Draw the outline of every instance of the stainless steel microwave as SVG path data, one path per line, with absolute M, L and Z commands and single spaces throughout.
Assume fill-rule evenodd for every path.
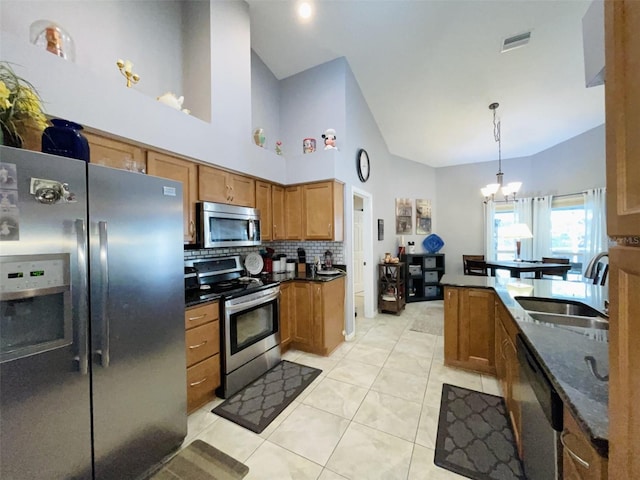
M 196 205 L 197 219 L 197 241 L 199 248 L 210 248 L 261 245 L 260 215 L 259 210 L 252 208 L 215 203 L 207 202 L 201 202 Z

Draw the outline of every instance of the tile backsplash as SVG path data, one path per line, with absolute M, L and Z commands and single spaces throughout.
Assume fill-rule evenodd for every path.
M 344 242 L 315 241 L 311 242 L 295 241 L 279 241 L 277 242 L 263 242 L 262 246 L 258 247 L 212 248 L 214 249 L 186 249 L 184 252 L 184 261 L 240 254 L 243 258 L 248 254 L 252 252 L 258 252 L 269 247 L 273 249 L 276 254 L 284 254 L 289 258 L 297 259 L 297 248 L 304 248 L 308 264 L 318 255 L 322 262 L 325 250 L 330 250 L 333 254 L 333 264 L 345 264 L 344 246 Z

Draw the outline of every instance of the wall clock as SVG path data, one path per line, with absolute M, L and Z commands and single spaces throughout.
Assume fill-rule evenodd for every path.
M 356 166 L 359 179 L 363 182 L 365 182 L 369 179 L 370 171 L 370 162 L 368 154 L 365 149 L 360 149 L 357 154 L 356 162 Z

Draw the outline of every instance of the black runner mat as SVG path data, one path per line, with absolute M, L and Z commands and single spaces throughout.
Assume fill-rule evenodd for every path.
M 243 389 L 212 410 L 212 412 L 248 429 L 260 434 L 322 371 L 322 370 L 283 360 L 277 365 Z
M 442 393 L 435 452 L 434 463 L 438 466 L 475 480 L 516 479 L 526 480 L 518 455 L 515 441 L 503 398 L 444 383 Z

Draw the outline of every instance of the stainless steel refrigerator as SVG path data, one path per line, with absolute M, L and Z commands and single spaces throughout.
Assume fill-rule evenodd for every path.
M 72 159 L 5 147 L 0 150 L 0 479 L 134 479 L 142 476 L 179 447 L 186 434 L 186 390 L 182 216 L 182 187 L 178 182 L 86 163 Z

